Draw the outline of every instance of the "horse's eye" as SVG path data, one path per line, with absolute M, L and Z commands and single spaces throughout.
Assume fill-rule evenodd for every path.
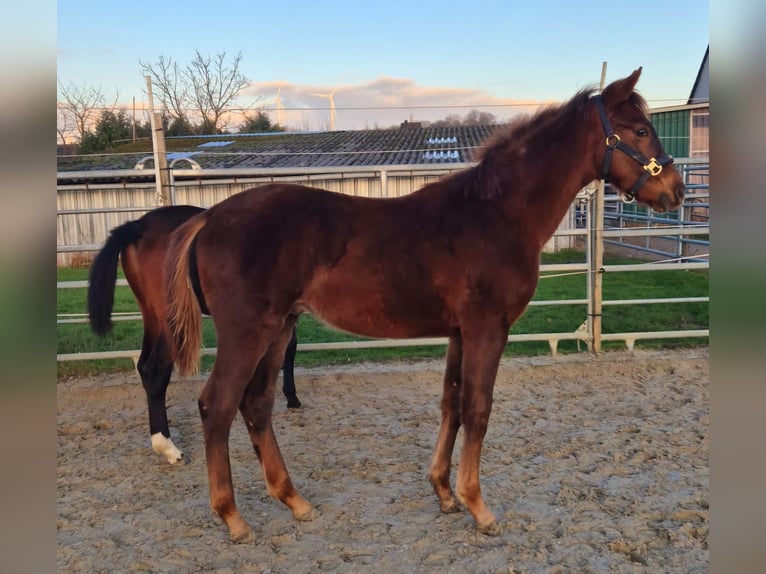
M 637 130 L 636 133 L 639 137 L 646 137 L 648 134 L 648 130 L 644 128 L 641 128 Z

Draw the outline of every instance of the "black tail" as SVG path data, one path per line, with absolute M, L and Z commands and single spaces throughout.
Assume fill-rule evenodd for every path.
M 136 241 L 143 235 L 144 227 L 140 220 L 134 220 L 112 229 L 103 247 L 94 260 L 90 270 L 87 300 L 89 319 L 91 328 L 98 336 L 105 336 L 112 328 L 111 314 L 113 308 L 119 256 L 123 249 Z

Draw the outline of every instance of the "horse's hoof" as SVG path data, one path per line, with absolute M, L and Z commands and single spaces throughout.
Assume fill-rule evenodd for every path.
M 175 446 L 171 438 L 165 436 L 160 432 L 150 435 L 152 448 L 155 452 L 164 456 L 170 465 L 182 464 L 186 464 L 184 460 L 185 456 L 183 452 Z
M 290 410 L 296 410 L 301 408 L 302 406 L 301 402 L 299 401 L 297 397 L 292 397 L 288 399 L 287 404 L 287 409 Z
M 498 536 L 502 534 L 503 530 L 502 528 L 496 520 L 492 520 L 492 521 L 486 524 L 482 525 L 477 524 L 477 530 L 483 534 L 490 536 Z
M 188 456 L 181 452 L 177 457 L 172 458 L 168 458 L 169 464 L 173 466 L 184 466 L 190 462 Z
M 321 514 L 313 507 L 308 510 L 304 512 L 298 514 L 294 514 L 294 518 L 299 521 L 304 522 L 309 522 L 314 520 L 318 518 Z
M 243 522 L 242 525 L 235 527 L 230 530 L 230 540 L 234 543 L 248 543 L 253 542 L 255 538 L 254 533 L 252 529 L 247 523 Z
M 460 512 L 462 510 L 460 506 L 455 499 L 447 501 L 441 501 L 440 508 L 441 512 L 447 514 Z

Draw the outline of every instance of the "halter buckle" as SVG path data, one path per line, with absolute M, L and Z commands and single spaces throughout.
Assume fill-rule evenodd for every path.
M 660 174 L 663 170 L 663 166 L 654 158 L 650 158 L 646 164 L 642 167 L 652 176 L 656 176 Z
M 609 148 L 613 149 L 617 147 L 621 140 L 620 136 L 619 135 L 615 133 L 607 136 L 605 141 L 607 149 L 608 148 Z M 613 140 L 614 143 L 610 143 L 610 140 Z
M 636 195 L 630 194 L 626 192 L 621 192 L 620 197 L 621 201 L 625 204 L 630 204 L 635 203 L 636 199 Z

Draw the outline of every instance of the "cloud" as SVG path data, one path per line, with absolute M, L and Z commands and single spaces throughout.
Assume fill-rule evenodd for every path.
M 244 106 L 262 107 L 272 119 L 294 130 L 315 130 L 330 129 L 329 99 L 310 95 L 311 93 L 328 94 L 332 92 L 336 111 L 335 130 L 382 128 L 397 126 L 405 120 L 424 121 L 436 121 L 450 115 L 463 116 L 473 109 L 494 114 L 501 122 L 519 113 L 526 113 L 536 110 L 542 102 L 532 100 L 498 98 L 480 90 L 418 85 L 413 79 L 382 76 L 367 83 L 334 86 L 293 84 L 285 81 L 254 82 L 240 94 L 239 102 Z M 277 111 L 277 92 L 282 109 Z

